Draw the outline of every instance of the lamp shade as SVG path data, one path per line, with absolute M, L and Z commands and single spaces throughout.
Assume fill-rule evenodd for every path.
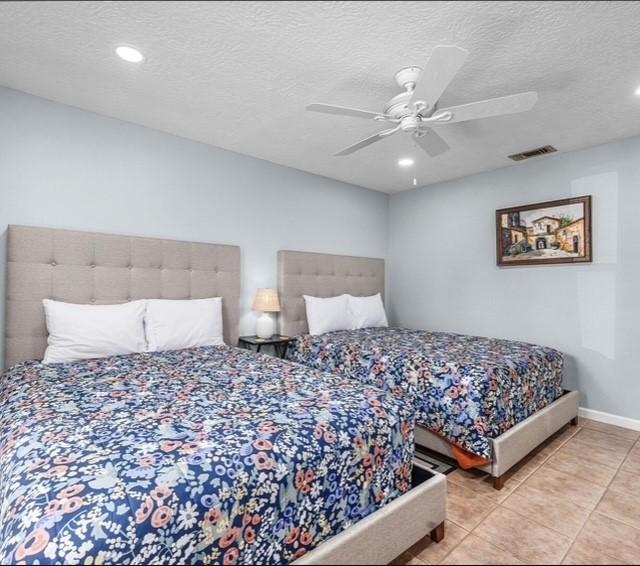
M 266 288 L 260 288 L 257 292 L 253 306 L 253 310 L 265 312 L 279 312 L 280 308 L 277 291 L 276 289 Z

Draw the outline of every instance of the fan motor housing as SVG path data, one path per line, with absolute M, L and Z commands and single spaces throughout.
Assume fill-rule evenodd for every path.
M 408 104 L 412 95 L 412 91 L 406 91 L 395 96 L 389 101 L 384 109 L 384 113 L 390 115 L 394 118 L 401 118 L 412 113 L 412 112 Z
M 401 129 L 406 132 L 417 132 L 421 123 L 421 119 L 415 115 L 409 115 L 402 118 L 400 125 Z
M 396 72 L 395 76 L 395 80 L 398 85 L 406 90 L 405 91 L 393 97 L 387 104 L 384 110 L 385 114 L 391 115 L 393 118 L 398 119 L 416 113 L 409 106 L 414 88 L 423 72 L 422 68 L 414 65 L 403 68 Z

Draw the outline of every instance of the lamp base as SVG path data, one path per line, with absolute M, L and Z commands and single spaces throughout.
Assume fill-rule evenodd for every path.
M 275 323 L 273 319 L 269 313 L 263 312 L 257 320 L 256 323 L 256 336 L 263 339 L 268 339 L 272 337 L 275 331 Z

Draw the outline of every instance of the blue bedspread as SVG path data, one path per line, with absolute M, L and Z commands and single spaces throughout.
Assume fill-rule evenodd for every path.
M 490 441 L 563 395 L 562 380 L 563 355 L 554 349 L 521 342 L 438 332 L 420 331 L 396 328 L 370 328 L 360 330 L 332 332 L 317 336 L 306 335 L 298 337 L 289 345 L 288 356 L 290 360 L 318 369 L 328 371 L 394 392 L 415 405 L 417 422 L 461 448 L 488 460 L 492 458 Z
M 413 414 L 397 399 L 355 381 L 235 348 L 222 346 L 127 356 L 49 366 L 34 362 L 20 364 L 6 373 L 0 384 L 0 563 L 59 564 L 140 563 L 288 563 L 409 489 L 413 448 Z

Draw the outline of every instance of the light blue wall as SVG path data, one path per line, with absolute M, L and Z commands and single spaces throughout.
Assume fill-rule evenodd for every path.
M 392 321 L 401 325 L 515 339 L 545 344 L 567 353 L 566 385 L 582 391 L 582 406 L 636 419 L 640 417 L 640 137 L 628 140 L 523 163 L 500 170 L 393 195 L 390 200 L 390 238 L 388 254 L 389 302 Z M 587 194 L 593 195 L 593 264 L 498 268 L 495 259 L 495 209 Z
M 567 354 L 566 384 L 583 391 L 583 406 L 640 419 L 640 307 L 637 297 L 640 281 L 640 138 L 547 158 L 387 197 L 383 194 L 272 164 L 0 87 L 0 295 L 4 296 L 6 225 L 14 223 L 235 244 L 242 246 L 242 333 L 253 333 L 254 317 L 250 307 L 256 287 L 276 285 L 276 251 L 287 248 L 387 258 L 388 300 L 392 322 L 403 325 L 520 339 L 556 346 Z M 495 208 L 584 194 L 594 195 L 594 264 L 577 266 L 545 266 L 502 269 L 495 266 Z M 3 306 L 0 301 L 0 328 L 4 328 Z
M 257 287 L 276 287 L 276 253 L 280 248 L 386 257 L 388 197 L 384 194 L 331 180 L 59 104 L 0 87 L 0 286 L 0 296 L 4 296 L 6 252 L 6 226 L 13 223 L 241 245 L 242 253 L 241 333 L 254 332 L 254 314 L 249 310 Z M 4 329 L 4 304 L 0 300 L 0 328 Z M 2 364 L 2 345 L 0 347 L 0 368 Z

